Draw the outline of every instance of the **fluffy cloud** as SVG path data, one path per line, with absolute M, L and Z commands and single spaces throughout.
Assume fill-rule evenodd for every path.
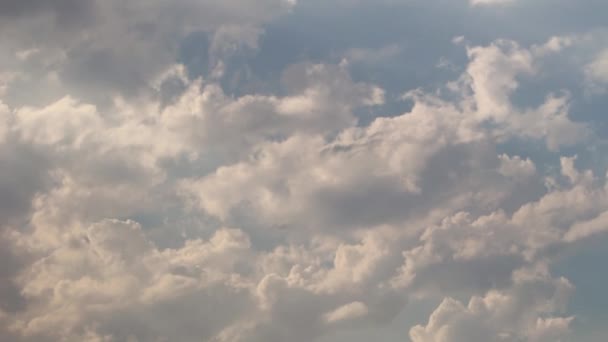
M 595 179 L 590 172 L 582 173 L 572 168 L 571 159 L 564 158 L 562 162 L 562 173 L 565 178 L 570 177 L 569 184 L 559 188 L 552 189 L 538 200 L 527 203 L 509 216 L 501 209 L 488 215 L 474 216 L 467 212 L 461 212 L 445 218 L 439 225 L 427 227 L 420 237 L 421 244 L 403 252 L 405 262 L 400 272 L 393 282 L 394 286 L 418 289 L 424 293 L 452 291 L 456 293 L 468 292 L 475 287 L 480 291 L 511 286 L 513 273 L 525 265 L 534 265 L 545 260 L 553 249 L 563 247 L 563 242 L 573 242 L 602 232 L 601 225 L 607 205 L 605 187 L 606 179 Z
M 492 291 L 481 297 L 473 297 L 466 306 L 453 299 L 447 299 L 443 301 L 430 317 L 427 325 L 413 327 L 410 331 L 410 336 L 413 342 L 476 341 L 556 341 L 568 336 L 571 321 L 573 317 L 557 317 L 539 318 L 540 315 L 561 311 L 573 286 L 566 279 L 548 280 L 542 270 L 540 274 L 536 271 L 525 271 L 514 274 L 514 287 L 507 292 Z
M 417 300 L 440 303 L 425 321 L 400 328 L 413 341 L 557 341 L 571 337 L 574 316 L 566 308 L 576 283 L 551 272 L 562 251 L 607 233 L 608 193 L 605 170 L 580 147 L 600 141 L 593 126 L 572 116 L 576 93 L 549 88 L 532 103 L 518 101 L 530 81 L 542 76 L 544 64 L 577 42 L 577 38 L 558 37 L 531 47 L 506 39 L 479 45 L 467 43 L 461 75 L 435 89 L 405 90 L 400 96 L 352 74 L 348 63 L 298 63 L 283 70 L 279 90 L 232 94 L 224 88 L 223 56 L 237 53 L 242 46 L 255 50 L 264 23 L 294 7 L 294 2 L 206 1 L 104 3 L 55 1 L 0 2 L 9 32 L 34 25 L 1 44 L 21 49 L 13 55 L 2 52 L 0 86 L 0 339 L 12 341 L 186 341 L 238 342 L 318 341 L 341 331 L 383 328 L 403 313 L 418 313 Z M 179 38 L 198 30 L 211 36 L 212 72 L 191 80 L 187 67 L 174 61 Z M 346 60 L 376 64 L 407 50 L 392 44 L 387 49 L 351 49 Z M 360 114 L 405 105 L 407 109 L 363 123 Z M 601 53 L 586 66 L 588 80 L 601 81 Z M 37 34 L 28 42 L 27 31 L 45 27 L 48 36 Z M 96 89 L 74 90 L 80 80 Z M 38 84 L 29 94 L 21 91 L 34 81 Z
M 510 104 L 509 96 L 518 87 L 515 79 L 519 72 L 527 72 L 532 69 L 530 53 L 510 43 L 470 49 L 471 62 L 467 71 L 451 88 L 462 100 L 456 105 L 436 96 L 417 92 L 408 93 L 405 97 L 415 102 L 411 112 L 392 118 L 379 118 L 367 127 L 345 129 L 330 143 L 318 135 L 297 135 L 283 141 L 264 143 L 253 159 L 220 168 L 215 173 L 198 180 L 184 183 L 184 188 L 195 194 L 201 207 L 208 213 L 225 220 L 253 211 L 262 225 L 300 225 L 304 222 L 309 228 L 326 229 L 336 227 L 379 224 L 410 217 L 418 212 L 427 212 L 440 203 L 451 202 L 451 206 L 465 205 L 464 201 L 481 201 L 489 203 L 501 200 L 501 185 L 508 186 L 515 175 L 524 180 L 534 169 L 529 162 L 511 166 L 520 170 L 521 175 L 507 174 L 505 156 L 491 155 L 497 143 L 520 137 L 544 141 L 551 150 L 583 141 L 588 133 L 586 125 L 569 120 L 566 99 L 549 96 L 539 108 L 519 109 Z M 493 168 L 494 174 L 484 171 L 484 176 L 474 174 L 481 169 Z M 483 191 L 472 193 L 476 187 L 484 187 Z
M 7 248 L 5 261 L 7 286 L 2 289 L 3 309 L 12 315 L 2 332 L 16 340 L 124 340 L 133 339 L 144 340 L 221 338 L 240 330 L 255 330 L 235 339 L 246 340 L 251 333 L 261 340 L 282 340 L 287 332 L 276 328 L 272 322 L 291 306 L 280 308 L 282 301 L 292 302 L 292 293 L 301 293 L 307 298 L 315 298 L 314 285 L 303 287 L 289 283 L 280 276 L 268 278 L 272 270 L 259 271 L 254 251 L 248 237 L 238 230 L 218 230 L 209 241 L 189 240 L 179 249 L 160 250 L 137 222 L 117 218 L 152 215 L 157 211 L 179 216 L 183 208 L 171 208 L 175 204 L 187 207 L 176 195 L 175 183 L 179 178 L 179 170 L 171 163 L 185 157 L 189 168 L 211 168 L 246 157 L 259 142 L 299 134 L 330 135 L 356 122 L 352 112 L 355 107 L 382 104 L 382 91 L 374 86 L 354 82 L 338 67 L 319 65 L 301 65 L 287 72 L 287 78 L 296 80 L 285 97 L 250 95 L 235 99 L 228 96 L 215 84 L 197 80 L 174 102 L 165 106 L 155 102 L 142 107 L 117 99 L 112 112 L 66 97 L 45 107 L 3 108 L 5 160 L 19 181 L 15 185 L 6 177 L 7 192 L 1 209 L 14 216 L 14 225 L 3 226 Z M 320 317 L 333 307 L 311 307 L 310 317 L 319 316 L 316 335 L 329 326 Z M 179 311 L 174 322 L 165 321 L 161 316 L 170 305 Z M 213 305 L 229 305 L 228 297 L 235 303 L 223 319 Z M 40 157 L 15 158 L 21 145 Z M 205 326 L 182 320 L 183 315 L 191 317 L 207 317 Z M 267 282 L 274 278 L 286 287 L 265 287 Z M 31 176 L 25 171 L 23 163 L 34 163 Z M 325 304 L 338 306 L 343 299 L 335 298 Z M 285 324 L 299 325 L 295 317 Z M 240 139 L 233 139 L 238 133 L 247 133 Z M 27 303 L 27 310 L 21 307 L 20 300 Z M 227 253 L 214 255 L 216 248 Z M 278 295 L 279 302 L 268 301 Z M 146 323 L 137 323 L 144 315 Z M 152 327 L 161 321 L 165 322 L 157 328 Z M 189 301 L 191 309 L 183 308 Z M 220 266 L 215 274 L 210 270 Z
M 22 293 L 31 302 L 28 311 L 17 314 L 9 329 L 30 340 L 69 340 L 82 339 L 93 333 L 98 338 L 106 336 L 112 340 L 162 340 L 176 338 L 190 341 L 211 336 L 246 312 L 251 300 L 246 293 L 247 282 L 238 278 L 236 259 L 245 258 L 250 245 L 247 237 L 237 230 L 220 230 L 208 241 L 189 241 L 182 249 L 158 251 L 146 238 L 141 226 L 131 221 L 105 220 L 74 233 L 67 245 L 56 249 L 46 257 L 33 264 L 30 269 L 19 277 L 19 282 L 23 284 Z M 171 317 L 159 314 L 172 307 L 178 314 Z
M 39 95 L 37 100 L 42 102 L 62 96 L 61 91 L 96 101 L 107 100 L 108 95 L 134 96 L 147 90 L 148 83 L 178 59 L 180 41 L 191 33 L 203 32 L 213 38 L 214 47 L 212 52 L 219 61 L 229 52 L 226 47 L 255 46 L 263 24 L 273 18 L 289 11 L 296 3 L 284 0 L 254 1 L 225 1 L 221 2 L 184 0 L 168 2 L 163 0 L 155 1 L 100 1 L 96 0 L 76 1 L 67 0 L 29 1 L 3 1 L 0 8 L 4 19 L 0 26 L 5 34 L 0 40 L 6 48 L 0 57 L 0 69 L 9 68 L 14 71 L 22 71 L 25 76 L 18 80 L 10 99 L 21 106 L 32 99 L 24 99 L 22 93 L 35 89 Z
M 586 78 L 591 87 L 597 90 L 604 89 L 608 83 L 608 50 L 603 50 L 597 55 L 593 61 L 586 66 L 585 71 Z

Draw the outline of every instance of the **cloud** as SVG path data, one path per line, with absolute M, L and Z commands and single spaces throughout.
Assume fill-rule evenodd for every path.
M 518 156 L 512 157 L 504 154 L 499 156 L 501 161 L 501 165 L 499 171 L 503 175 L 509 177 L 514 177 L 517 179 L 524 179 L 533 175 L 536 173 L 536 168 L 533 162 L 529 159 L 524 160 Z
M 396 277 L 391 280 L 394 287 L 413 289 L 428 294 L 451 292 L 456 293 L 468 292 L 475 288 L 481 292 L 493 289 L 508 288 L 512 283 L 512 276 L 521 268 L 543 262 L 553 249 L 563 247 L 563 241 L 573 242 L 603 232 L 596 228 L 603 218 L 607 203 L 604 187 L 605 179 L 597 179 L 589 172 L 580 172 L 570 166 L 571 159 L 563 158 L 562 163 L 562 174 L 566 177 L 570 176 L 569 184 L 551 189 L 537 200 L 526 203 L 509 216 L 501 209 L 486 215 L 474 216 L 467 212 L 456 213 L 449 217 L 445 217 L 441 223 L 426 227 L 420 236 L 420 243 L 403 252 L 404 263 Z
M 530 271 L 525 271 L 515 275 L 515 284 L 513 289 L 505 293 L 494 291 L 490 292 L 483 297 L 473 297 L 466 306 L 453 299 L 447 299 L 443 301 L 430 317 L 427 326 L 418 325 L 410 330 L 410 338 L 415 342 L 435 341 L 440 342 L 446 341 L 455 342 L 466 341 L 470 342 L 495 340 L 500 341 L 555 341 L 568 336 L 570 330 L 569 326 L 573 319 L 572 317 L 557 317 L 541 318 L 542 315 L 558 312 L 572 290 L 572 285 L 565 279 L 552 280 L 541 274 L 525 274 Z
M 100 1 L 96 0 L 78 1 L 65 0 L 41 1 L 27 0 L 18 2 L 4 1 L 0 10 L 7 19 L 1 28 L 8 33 L 2 37 L 2 44 L 12 51 L 36 51 L 39 57 L 23 61 L 18 58 L 22 53 L 0 59 L 0 69 L 19 67 L 30 72 L 36 70 L 37 79 L 26 83 L 36 87 L 39 80 L 51 75 L 62 80 L 61 85 L 72 95 L 98 101 L 117 95 L 136 95 L 149 87 L 149 82 L 161 73 L 177 59 L 181 41 L 190 33 L 203 32 L 214 36 L 214 53 L 223 58 L 228 45 L 240 44 L 254 46 L 261 31 L 260 26 L 274 17 L 287 12 L 294 5 L 291 1 L 275 0 L 256 2 L 239 0 L 222 2 L 181 0 L 169 3 L 165 1 Z M 48 55 L 62 55 L 56 63 L 48 63 Z M 45 94 L 53 91 L 48 87 L 41 87 L 40 93 Z
M 38 15 L 46 12 L 50 12 L 64 19 L 75 19 L 87 11 L 92 9 L 93 1 L 85 0 L 86 1 L 63 0 L 42 1 L 36 0 L 29 0 L 16 2 L 8 0 L 0 1 L 0 11 L 2 16 L 9 19 L 21 18 L 34 15 Z
M 597 91 L 601 91 L 605 86 L 608 82 L 608 50 L 604 50 L 599 53 L 592 62 L 588 64 L 585 68 L 585 73 L 586 79 L 591 88 Z
M 585 146 L 602 147 L 591 124 L 572 115 L 580 94 L 557 87 L 537 90 L 534 101 L 520 101 L 553 59 L 579 43 L 579 38 L 561 36 L 531 46 L 503 38 L 482 44 L 463 38 L 465 64 L 449 72 L 463 71 L 448 83 L 414 89 L 386 89 L 351 72 L 341 56 L 354 63 L 380 63 L 415 51 L 394 43 L 382 49 L 352 48 L 335 60 L 305 61 L 274 72 L 281 75 L 277 89 L 259 88 L 233 95 L 224 85 L 228 59 L 243 49 L 258 50 L 265 23 L 295 7 L 295 2 L 274 1 L 184 2 L 92 2 L 73 8 L 71 1 L 0 3 L 10 14 L 9 33 L 33 25 L 0 44 L 12 53 L 3 52 L 0 63 L 7 70 L 0 78 L 0 339 L 15 341 L 119 341 L 308 342 L 331 337 L 342 331 L 379 331 L 409 314 L 424 314 L 416 302 L 439 303 L 424 322 L 399 327 L 414 341 L 553 341 L 572 337 L 575 316 L 567 307 L 577 282 L 560 277 L 551 267 L 569 250 L 605 233 L 608 199 L 605 166 L 590 157 Z M 187 34 L 201 31 L 208 36 L 212 72 L 195 78 L 175 57 L 180 40 Z M 382 110 L 393 104 L 405 109 L 363 123 L 361 112 Z M 587 70 L 596 68 L 602 54 L 588 58 Z M 61 16 L 76 17 L 73 22 L 58 22 Z
M 45 259 L 40 261 L 20 277 L 24 296 L 36 302 L 28 311 L 16 317 L 10 329 L 29 339 L 80 339 L 93 332 L 98 336 L 110 336 L 115 339 L 156 339 L 179 338 L 184 341 L 210 337 L 225 325 L 237 319 L 249 302 L 245 292 L 246 284 L 238 280 L 237 274 L 230 271 L 235 265 L 231 261 L 241 253 L 246 253 L 249 243 L 246 236 L 236 230 L 220 230 L 208 241 L 191 241 L 181 249 L 160 251 L 147 240 L 140 226 L 132 221 L 104 220 L 74 234 L 68 245 L 56 249 Z M 180 313 L 172 318 L 158 314 L 170 308 Z M 204 324 L 199 323 L 197 317 L 207 317 Z M 222 311 L 216 310 L 214 302 L 224 307 Z M 63 303 L 74 303 L 68 307 Z
M 470 2 L 473 6 L 477 6 L 496 5 L 502 5 L 511 3 L 515 1 L 516 0 L 470 0 Z
M 354 302 L 338 308 L 335 310 L 326 314 L 326 320 L 330 323 L 338 321 L 342 321 L 360 317 L 365 316 L 368 312 L 366 305 L 360 302 Z
M 416 212 L 424 212 L 441 203 L 463 200 L 463 178 L 471 180 L 465 187 L 488 186 L 478 177 L 465 178 L 477 171 L 480 164 L 490 168 L 500 162 L 491 152 L 497 141 L 508 141 L 517 137 L 543 140 L 553 150 L 585 140 L 588 133 L 586 125 L 569 120 L 566 99 L 549 96 L 541 107 L 523 110 L 512 106 L 508 96 L 518 87 L 515 78 L 523 62 L 525 73 L 531 69 L 530 54 L 508 42 L 504 50 L 497 46 L 470 48 L 471 63 L 454 90 L 462 97 L 458 106 L 433 95 L 411 92 L 405 96 L 415 102 L 412 111 L 396 117 L 377 119 L 367 127 L 346 129 L 332 141 L 326 142 L 321 135 L 295 135 L 286 140 L 261 144 L 255 158 L 219 168 L 215 173 L 183 184 L 185 191 L 193 194 L 201 208 L 206 212 L 228 222 L 241 214 L 264 225 L 298 225 L 304 221 L 309 228 L 327 229 L 333 227 L 367 225 L 413 217 Z M 491 196 L 480 201 L 488 201 L 493 196 L 499 197 L 500 190 L 494 188 L 495 193 L 483 192 L 479 196 Z M 505 174 L 505 166 L 500 171 L 492 176 L 499 178 Z M 449 164 L 451 173 L 445 172 Z
M 592 236 L 606 231 L 606 219 L 608 219 L 608 213 L 604 212 L 597 217 L 585 222 L 581 222 L 574 225 L 565 237 L 564 237 L 566 241 L 574 241 Z
M 256 326 L 256 338 L 281 340 L 286 332 L 271 324 L 284 310 L 262 302 L 258 306 L 256 290 L 267 274 L 258 274 L 255 253 L 248 237 L 238 230 L 219 230 L 206 242 L 191 239 L 175 250 L 159 250 L 139 223 L 119 218 L 150 214 L 165 207 L 164 201 L 174 197 L 174 204 L 187 205 L 177 198 L 173 182 L 176 177 L 164 162 L 183 157 L 200 162 L 214 150 L 198 148 L 202 144 L 222 146 L 229 161 L 248 156 L 251 146 L 276 137 L 301 133 L 330 134 L 354 123 L 352 108 L 382 103 L 382 95 L 376 87 L 351 81 L 345 71 L 330 66 L 307 65 L 294 68 L 288 78 L 295 80 L 289 95 L 284 97 L 257 95 L 234 99 L 225 95 L 217 85 L 196 81 L 172 104 L 149 103 L 146 109 L 118 98 L 112 113 L 67 96 L 45 107 L 5 108 L 2 119 L 6 124 L 3 148 L 14 154 L 20 144 L 46 157 L 39 162 L 31 157 L 15 160 L 15 175 L 27 177 L 19 162 L 38 162 L 33 176 L 41 179 L 18 181 L 33 187 L 30 192 L 23 184 L 13 191 L 23 198 L 23 209 L 16 212 L 14 198 L 3 196 L 11 206 L 2 208 L 15 215 L 16 223 L 23 231 L 7 226 L 6 244 L 19 251 L 14 269 L 2 276 L 15 281 L 14 291 L 6 287 L 7 308 L 11 310 L 19 300 L 27 303 L 27 310 L 11 316 L 2 334 L 18 340 L 94 339 L 167 339 L 196 340 L 202 337 L 219 338 L 230 331 Z M 278 292 L 279 300 L 291 303 L 292 293 L 300 293 L 315 298 L 314 290 L 290 285 L 288 292 Z M 236 300 L 224 317 L 212 309 L 211 301 L 227 303 L 222 294 Z M 209 325 L 193 328 L 194 322 L 183 321 L 182 316 L 208 317 Z M 161 317 L 169 306 L 181 312 L 174 321 L 167 321 Z M 328 307 L 311 308 L 310 317 L 321 317 Z M 242 141 L 231 139 L 238 132 L 249 132 Z M 229 250 L 228 254 L 214 256 L 212 249 Z M 210 270 L 222 265 L 239 271 Z M 319 318 L 317 329 L 316 335 L 326 328 Z M 297 103 L 310 103 L 309 110 L 302 110 Z M 326 303 L 338 306 L 339 297 Z M 7 269 L 12 265 L 8 256 L 4 261 Z M 218 158 L 210 167 L 227 161 Z M 260 314 L 268 306 L 270 317 Z M 278 288 L 264 294 L 273 297 Z M 74 303 L 66 308 L 62 303 Z M 298 325 L 297 319 L 288 324 Z

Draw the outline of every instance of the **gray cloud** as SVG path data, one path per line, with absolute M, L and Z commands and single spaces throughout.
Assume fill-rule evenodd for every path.
M 82 1 L 74 0 L 52 0 L 48 1 L 40 0 L 26 0 L 20 1 L 4 0 L 0 2 L 0 16 L 10 19 L 16 19 L 29 16 L 44 14 L 47 12 L 51 12 L 56 15 L 58 21 L 69 20 L 76 20 L 80 19 L 79 17 L 91 10 L 94 2 L 89 0 Z

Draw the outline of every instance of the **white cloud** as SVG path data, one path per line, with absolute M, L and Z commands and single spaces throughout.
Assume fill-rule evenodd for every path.
M 561 149 L 592 141 L 589 125 L 570 119 L 570 97 L 548 94 L 540 105 L 520 107 L 512 99 L 524 77 L 534 77 L 545 54 L 560 52 L 565 43 L 553 42 L 528 48 L 507 40 L 467 48 L 468 65 L 459 79 L 436 92 L 410 91 L 403 98 L 413 102 L 412 110 L 390 117 L 380 117 L 364 127 L 358 124 L 356 111 L 388 102 L 385 90 L 370 83 L 355 81 L 343 65 L 300 63 L 284 71 L 282 93 L 229 94 L 221 87 L 221 77 L 188 80 L 186 69 L 167 56 L 151 56 L 154 65 L 135 65 L 165 43 L 159 36 L 181 34 L 195 28 L 214 32 L 213 53 L 228 54 L 243 45 L 256 49 L 261 24 L 294 5 L 279 1 L 178 2 L 168 18 L 158 19 L 158 30 L 139 32 L 137 25 L 155 23 L 157 14 L 170 6 L 160 0 L 152 3 L 96 4 L 114 20 L 82 26 L 81 36 L 70 30 L 49 41 L 67 43 L 56 64 L 87 60 L 94 49 L 109 50 L 120 70 L 142 72 L 150 93 L 111 95 L 112 103 L 98 104 L 67 95 L 50 102 L 0 105 L 0 214 L 8 219 L 0 224 L 0 254 L 3 264 L 0 289 L 0 337 L 16 341 L 179 341 L 308 342 L 343 329 L 378 327 L 394 319 L 401 310 L 417 310 L 407 305 L 409 298 L 446 298 L 425 324 L 410 329 L 412 341 L 553 341 L 567 336 L 572 318 L 563 311 L 573 285 L 548 271 L 555 249 L 603 233 L 608 204 L 606 178 L 578 168 L 574 158 L 562 158 L 556 174 L 542 157 L 503 153 L 504 143 L 524 142 L 550 156 L 564 153 Z M 350 59 L 380 61 L 402 51 L 392 47 L 378 51 L 351 50 Z M 30 18 L 40 27 L 55 26 L 42 18 L 61 10 L 58 2 Z M 20 63 L 32 63 L 49 48 L 42 45 L 40 52 L 20 52 Z M 163 85 L 175 81 L 179 90 L 163 96 Z M 3 94 L 9 94 L 14 80 L 5 77 Z M 64 76 L 53 79 L 65 91 Z M 158 231 L 174 240 L 158 239 Z M 138 15 L 131 21 L 124 19 L 132 12 Z
M 180 249 L 160 251 L 149 242 L 138 224 L 128 221 L 105 220 L 89 227 L 84 234 L 76 230 L 66 245 L 55 250 L 44 259 L 38 261 L 28 271 L 21 275 L 19 281 L 23 286 L 23 295 L 33 303 L 28 311 L 15 317 L 10 329 L 32 339 L 45 338 L 60 340 L 78 339 L 89 333 L 86 329 L 93 329 L 102 336 L 106 335 L 113 339 L 123 339 L 130 335 L 140 339 L 166 339 L 177 338 L 186 341 L 209 337 L 220 331 L 223 326 L 238 319 L 250 301 L 246 292 L 248 285 L 244 280 L 240 280 L 233 260 L 238 257 L 247 258 L 249 244 L 247 237 L 237 230 L 219 230 L 210 241 L 191 241 Z M 173 307 L 179 315 L 164 316 L 162 308 Z M 143 326 L 138 325 L 143 317 L 147 321 Z M 213 303 L 222 304 L 224 308 L 215 307 Z M 208 317 L 200 323 L 197 317 Z
M 360 302 L 354 302 L 338 308 L 333 311 L 326 314 L 325 317 L 328 323 L 339 322 L 339 321 L 350 320 L 358 318 L 365 316 L 368 312 L 366 305 Z
M 18 124 L 15 128 L 20 134 L 22 139 L 36 144 L 49 146 L 66 144 L 79 146 L 88 135 L 94 134 L 95 130 L 101 126 L 101 122 L 95 107 L 91 105 L 79 104 L 71 98 L 67 97 L 42 109 L 26 108 L 21 108 L 17 111 L 15 120 Z
M 430 317 L 427 325 L 413 327 L 410 331 L 410 337 L 413 342 L 450 342 L 513 341 L 555 341 L 567 337 L 570 331 L 569 326 L 573 317 L 555 317 L 543 318 L 544 315 L 558 313 L 572 290 L 572 285 L 565 279 L 549 279 L 546 274 L 525 274 L 528 270 L 514 276 L 514 288 L 506 292 L 492 291 L 481 297 L 473 297 L 466 306 L 453 299 L 445 299 Z
M 510 157 L 505 154 L 499 156 L 501 163 L 499 171 L 502 175 L 509 177 L 521 178 L 525 179 L 535 174 L 536 172 L 536 168 L 533 162 L 529 159 L 525 159 L 525 160 L 518 156 Z
M 10 123 L 9 120 L 9 108 L 1 102 L 0 103 L 0 143 L 4 142 L 8 133 Z
M 584 141 L 588 133 L 586 125 L 569 120 L 567 99 L 550 96 L 540 107 L 522 110 L 512 105 L 508 96 L 518 87 L 515 78 L 520 70 L 530 72 L 532 56 L 512 43 L 503 43 L 485 48 L 470 48 L 471 61 L 468 70 L 461 78 L 462 101 L 456 105 L 433 95 L 414 92 L 405 95 L 415 102 L 411 112 L 392 118 L 379 118 L 367 127 L 346 129 L 335 139 L 329 142 L 317 135 L 295 135 L 283 141 L 260 144 L 254 158 L 220 168 L 211 175 L 183 183 L 184 190 L 193 194 L 201 208 L 207 213 L 229 221 L 236 215 L 246 213 L 263 225 L 301 225 L 304 221 L 309 228 L 328 229 L 334 226 L 376 224 L 376 219 L 401 219 L 439 204 L 440 199 L 448 201 L 464 194 L 463 180 L 457 181 L 457 177 L 466 177 L 480 170 L 474 165 L 498 163 L 498 158 L 484 153 L 496 143 L 516 138 L 544 140 L 551 150 Z M 283 111 L 296 105 L 312 110 L 312 103 L 293 98 L 283 103 Z M 518 166 L 511 165 L 509 171 L 502 156 L 502 165 L 495 177 L 506 176 Z M 440 169 L 451 163 L 452 174 L 430 169 L 429 163 L 435 163 Z M 524 174 L 534 174 L 529 161 L 520 166 Z M 498 188 L 495 193 L 483 192 L 478 195 L 500 197 Z M 442 193 L 433 190 L 440 182 L 444 188 Z M 479 181 L 471 176 L 469 188 Z M 462 156 L 450 155 L 450 151 L 461 151 Z M 402 209 L 399 203 L 408 203 L 409 209 Z M 479 186 L 488 186 L 482 180 Z M 468 153 L 481 153 L 475 157 Z
M 592 219 L 574 224 L 564 238 L 566 241 L 570 242 L 585 238 L 604 232 L 608 230 L 607 219 L 608 221 L 608 212 L 603 212 L 603 213 Z
M 608 49 L 602 51 L 595 57 L 593 61 L 588 64 L 585 68 L 585 76 L 589 87 L 595 91 L 602 91 L 607 88 L 608 82 Z

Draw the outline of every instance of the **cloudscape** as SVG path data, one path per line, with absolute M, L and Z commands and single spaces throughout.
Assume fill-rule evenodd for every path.
M 0 0 L 0 342 L 369 342 L 608 342 L 608 176 L 608 0 Z

